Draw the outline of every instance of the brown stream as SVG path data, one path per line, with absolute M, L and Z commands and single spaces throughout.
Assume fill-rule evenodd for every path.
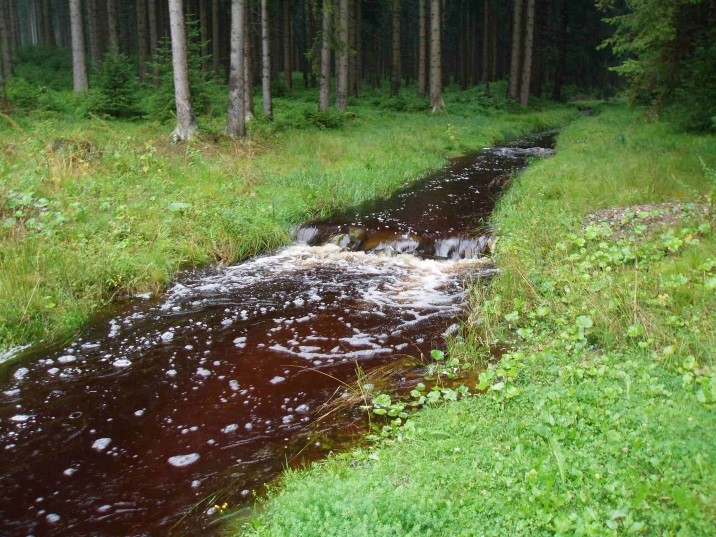
M 481 258 L 490 242 L 482 222 L 492 209 L 500 178 L 525 166 L 528 155 L 549 155 L 552 133 L 453 160 L 449 166 L 385 200 L 377 200 L 335 217 L 296 229 L 297 242 L 279 251 L 235 265 L 186 274 L 159 298 L 135 297 L 99 318 L 71 343 L 26 351 L 5 370 L 0 386 L 0 535 L 193 535 L 209 533 L 217 515 L 211 506 L 227 501 L 232 507 L 251 500 L 259 489 L 287 466 L 321 458 L 353 435 L 362 421 L 354 415 L 332 420 L 317 420 L 341 383 L 356 379 L 356 363 L 366 372 L 405 355 L 419 356 L 444 345 L 444 332 L 458 320 L 466 303 L 462 283 L 466 278 L 490 274 L 493 269 Z

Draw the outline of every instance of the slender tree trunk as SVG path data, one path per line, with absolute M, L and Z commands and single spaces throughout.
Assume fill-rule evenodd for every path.
M 82 19 L 82 13 L 81 0 L 69 0 L 72 41 L 73 75 L 73 88 L 75 92 L 85 92 L 88 88 L 88 84 L 85 55 L 85 46 Z
M 468 15 L 467 2 L 466 0 L 462 0 L 461 4 L 460 19 L 460 87 L 462 91 L 467 90 L 469 83 L 468 33 Z
M 348 31 L 348 0 L 339 0 L 339 21 L 338 30 L 339 52 L 337 66 L 337 107 L 339 111 L 345 112 L 347 108 L 348 90 L 348 63 L 349 45 L 347 41 Z
M 527 6 L 524 51 L 524 56 L 522 76 L 522 81 L 520 90 L 520 101 L 523 106 L 527 106 L 529 103 L 532 63 L 533 44 L 534 32 L 535 4 L 535 0 L 528 0 Z
M 49 47 L 56 47 L 53 19 L 53 9 L 50 0 L 43 0 L 41 5 L 42 9 L 43 33 L 44 33 L 43 40 L 45 45 Z
M 291 56 L 292 52 L 291 29 L 291 0 L 282 0 L 283 14 L 283 61 L 284 81 L 287 89 L 292 89 L 292 67 Z
M 354 53 L 354 40 L 355 28 L 353 14 L 354 0 L 348 0 L 348 29 L 347 36 L 348 58 L 348 95 L 350 96 L 354 95 Z
M 322 38 L 321 57 L 321 73 L 319 103 L 319 110 L 323 111 L 327 111 L 329 107 L 330 95 L 331 57 L 331 37 L 333 17 L 333 0 L 323 0 Z
M 20 39 L 19 34 L 18 19 L 17 8 L 14 0 L 7 0 L 6 12 L 9 23 L 8 24 L 10 35 L 10 47 L 11 55 L 15 55 L 18 50 Z
M 418 96 L 422 97 L 425 95 L 427 78 L 426 67 L 426 50 L 427 46 L 426 15 L 426 0 L 419 0 L 418 7 L 418 32 L 419 36 L 418 41 Z
M 218 75 L 220 71 L 220 37 L 219 14 L 219 0 L 212 0 L 212 60 L 214 73 Z
M 159 76 L 157 62 L 158 40 L 159 33 L 157 19 L 157 11 L 156 0 L 147 0 L 148 18 L 149 50 L 150 60 L 152 64 L 152 80 L 154 84 L 159 84 Z
M 245 100 L 245 44 L 246 40 L 244 35 L 246 15 L 246 0 L 232 0 L 231 11 L 231 36 L 230 41 L 231 45 L 230 62 L 229 91 L 228 119 L 227 130 L 230 137 L 244 137 L 246 133 L 245 128 L 246 111 Z
M 430 32 L 430 106 L 434 114 L 440 112 L 444 109 L 442 79 L 442 63 L 441 22 L 440 7 L 441 9 L 441 0 L 431 0 L 431 8 L 430 19 L 431 23 Z
M 169 0 L 170 33 L 172 50 L 173 72 L 177 121 L 176 127 L 171 137 L 173 142 L 186 141 L 193 139 L 198 129 L 192 106 L 188 72 L 187 45 L 182 0 Z
M 523 0 L 514 0 L 513 26 L 512 29 L 512 47 L 510 69 L 509 97 L 516 100 L 520 94 L 520 64 L 522 44 L 521 42 L 522 32 L 522 12 Z
M 12 49 L 11 42 L 12 38 L 11 34 L 10 11 L 4 1 L 0 0 L 0 45 L 2 48 L 2 69 L 0 69 L 6 80 L 13 76 L 13 71 L 11 55 Z
M 262 60 L 262 84 L 263 106 L 264 114 L 268 117 L 273 117 L 272 99 L 271 90 L 271 51 L 269 27 L 268 0 L 261 0 L 261 26 Z
M 115 55 L 119 53 L 119 38 L 117 21 L 116 0 L 107 0 L 107 23 L 108 29 L 109 51 Z
M 484 0 L 483 5 L 483 28 L 482 73 L 482 80 L 485 85 L 485 91 L 486 95 L 489 95 L 490 72 L 490 24 L 491 23 L 490 16 L 490 0 Z
M 567 48 L 567 36 L 569 20 L 569 0 L 562 0 L 560 12 L 560 25 L 558 43 L 559 48 L 557 66 L 556 70 L 552 95 L 552 99 L 559 101 L 562 97 L 562 89 L 566 64 Z
M 202 71 L 205 77 L 208 73 L 208 65 L 207 61 L 209 53 L 208 50 L 208 29 L 207 6 L 207 2 L 199 0 L 199 24 L 201 45 L 202 63 Z
M 244 100 L 245 104 L 245 113 L 247 122 L 255 116 L 253 100 L 253 84 L 254 80 L 253 59 L 253 44 L 251 28 L 252 24 L 251 19 L 250 0 L 246 0 L 248 5 L 244 22 L 244 37 L 245 41 L 244 48 L 244 57 L 245 69 L 244 74 L 245 82 L 244 86 L 245 96 Z
M 139 76 L 142 81 L 146 81 L 147 77 L 147 15 L 146 0 L 136 0 L 136 13 L 137 35 L 137 49 L 139 69 Z
M 400 0 L 392 0 L 392 20 L 391 35 L 392 39 L 391 58 L 391 82 L 390 95 L 395 97 L 398 93 L 400 88 L 401 71 L 400 30 Z
M 363 77 L 363 34 L 362 30 L 363 26 L 363 11 L 362 0 L 354 0 L 355 10 L 355 56 L 355 76 L 354 78 L 355 90 L 356 97 L 362 89 Z

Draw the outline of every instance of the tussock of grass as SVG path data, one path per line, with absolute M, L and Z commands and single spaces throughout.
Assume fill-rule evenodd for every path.
M 428 113 L 379 110 L 372 102 L 387 99 L 386 93 L 368 91 L 352 102 L 350 114 L 317 117 L 315 91 L 299 91 L 275 101 L 275 120 L 256 119 L 250 140 L 236 143 L 221 137 L 225 117 L 201 116 L 200 123 L 216 141 L 173 147 L 166 140 L 172 127 L 151 122 L 110 120 L 47 109 L 6 118 L 13 126 L 0 132 L 0 348 L 68 334 L 114 298 L 139 292 L 160 291 L 181 269 L 216 262 L 231 263 L 287 242 L 291 224 L 390 192 L 443 163 L 444 158 L 528 131 L 565 123 L 576 115 L 574 108 L 555 106 L 526 112 L 484 99 L 476 88 L 467 93 L 449 92 L 446 99 L 455 113 L 435 116 Z M 214 108 L 224 110 L 221 93 Z M 55 92 L 52 99 L 74 101 Z
M 499 206 L 493 222 L 499 236 L 497 260 L 504 273 L 487 286 L 478 288 L 466 337 L 452 346 L 463 355 L 483 358 L 488 344 L 510 349 L 479 375 L 484 394 L 420 411 L 393 439 L 374 448 L 341 455 L 305 471 L 289 471 L 253 521 L 234 532 L 255 535 L 491 535 L 631 535 L 704 536 L 714 534 L 716 494 L 716 374 L 713 312 L 716 308 L 716 243 L 711 200 L 716 138 L 676 134 L 667 124 L 643 122 L 637 112 L 607 107 L 598 117 L 581 119 L 565 129 L 559 139 L 557 157 L 536 163 L 516 181 Z M 633 215 L 629 226 L 584 225 L 586 216 L 602 208 L 673 201 L 701 201 L 669 228 L 642 225 L 657 219 L 650 213 Z

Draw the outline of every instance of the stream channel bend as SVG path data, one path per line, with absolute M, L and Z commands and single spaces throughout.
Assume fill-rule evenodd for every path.
M 491 211 L 503 179 L 526 165 L 528 157 L 550 155 L 554 132 L 451 160 L 449 166 L 385 200 L 376 200 L 322 222 L 305 225 L 296 230 L 296 243 L 279 251 L 235 265 L 186 274 L 160 298 L 136 297 L 101 317 L 69 344 L 31 350 L 7 370 L 0 387 L 0 534 L 17 536 L 192 535 L 207 533 L 215 516 L 210 507 L 217 501 L 238 505 L 286 467 L 326 456 L 357 428 L 356 419 L 330 424 L 316 421 L 326 403 L 343 382 L 355 381 L 356 363 L 367 372 L 406 354 L 416 356 L 442 346 L 446 330 L 458 320 L 465 305 L 464 280 L 493 271 L 483 257 L 491 242 L 482 223 Z

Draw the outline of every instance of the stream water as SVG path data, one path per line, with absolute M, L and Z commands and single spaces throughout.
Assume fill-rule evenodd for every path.
M 0 534 L 5 535 L 192 535 L 208 533 L 216 515 L 210 506 L 225 501 L 234 506 L 248 500 L 286 466 L 322 458 L 359 426 L 353 417 L 323 420 L 324 404 L 356 377 L 356 364 L 368 372 L 403 355 L 419 356 L 443 345 L 445 331 L 457 321 L 465 305 L 464 279 L 489 274 L 494 270 L 482 255 L 492 245 L 482 222 L 491 210 L 503 177 L 524 166 L 529 155 L 549 155 L 553 137 L 549 133 L 456 159 L 445 168 L 385 200 L 376 200 L 326 221 L 298 227 L 294 244 L 276 252 L 235 265 L 186 274 L 160 298 L 136 297 L 101 317 L 71 343 L 28 351 L 0 381 Z

